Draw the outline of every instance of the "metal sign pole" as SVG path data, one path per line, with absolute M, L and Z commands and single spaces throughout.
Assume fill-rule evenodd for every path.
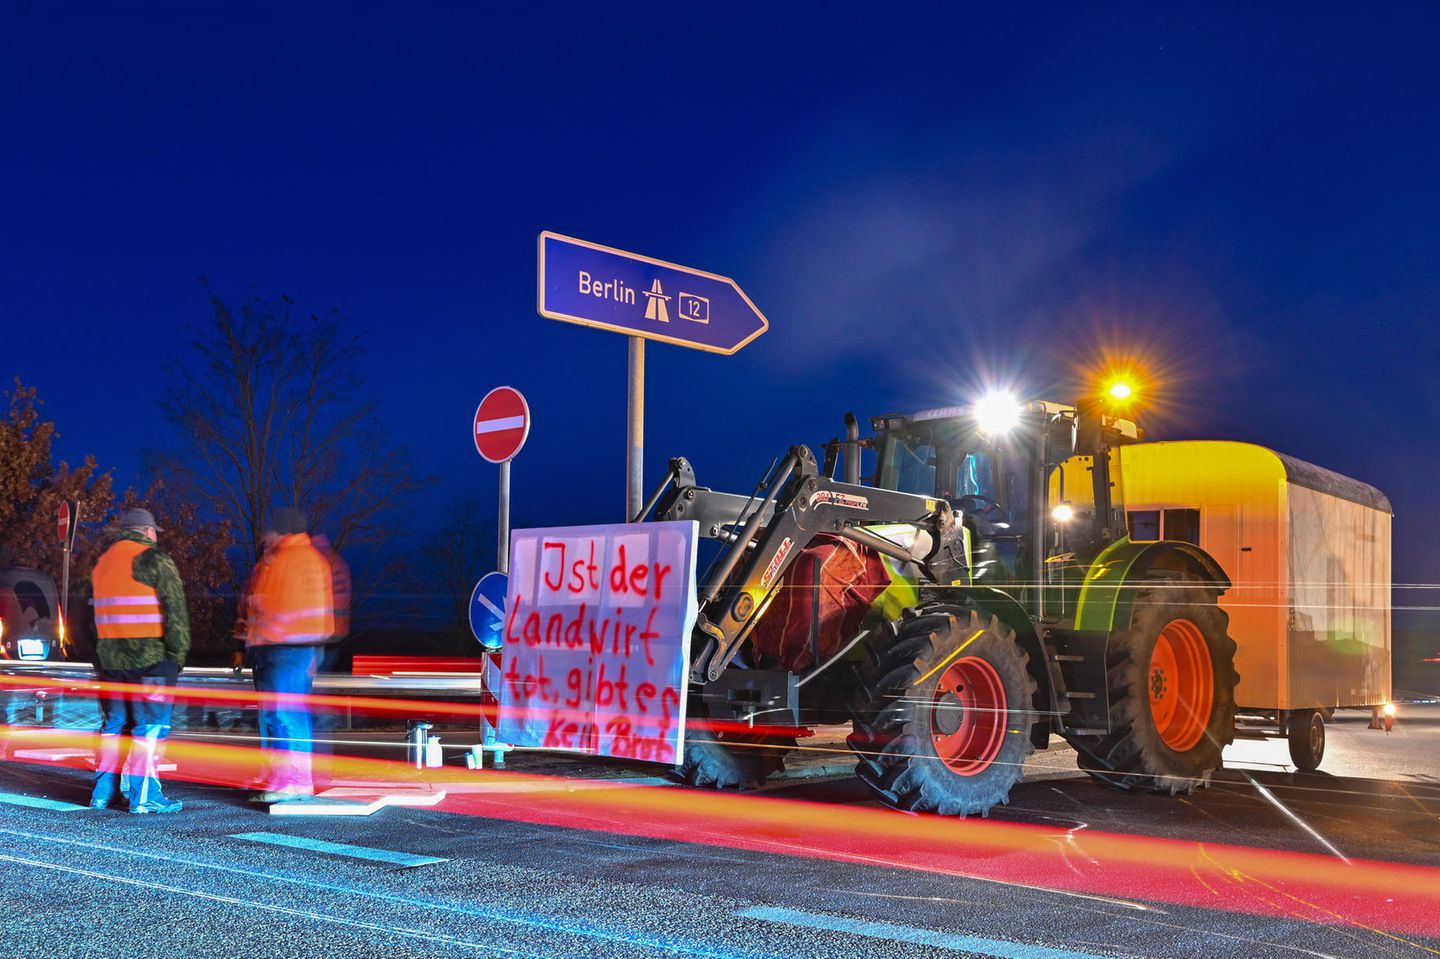
M 80 510 L 79 501 L 71 503 L 69 524 L 67 529 L 63 546 L 61 609 L 62 651 L 64 646 L 63 640 L 68 632 L 70 622 L 68 602 L 71 556 L 77 529 Z
M 497 568 L 500 573 L 508 573 L 510 521 L 510 459 L 499 463 L 499 496 L 498 517 Z
M 643 455 L 644 435 L 643 418 L 644 396 L 644 358 L 645 340 L 638 336 L 629 336 L 627 407 L 627 471 L 626 522 L 631 522 L 637 517 L 643 505 Z

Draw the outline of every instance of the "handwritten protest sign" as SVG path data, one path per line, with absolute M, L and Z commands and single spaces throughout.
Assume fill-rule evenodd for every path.
M 512 533 L 498 730 L 499 738 L 511 744 L 673 764 L 682 760 L 689 641 L 696 614 L 696 522 L 672 522 L 517 530 Z

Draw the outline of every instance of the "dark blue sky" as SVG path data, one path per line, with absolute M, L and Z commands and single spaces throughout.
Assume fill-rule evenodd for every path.
M 1390 7 L 1386 14 L 1293 7 L 1162 17 L 1148 5 L 938 11 L 668 4 L 654 7 L 477 5 L 198 12 L 188 5 L 58 10 L 9 4 L 0 24 L 0 373 L 38 385 L 70 459 L 91 451 L 130 482 L 142 447 L 165 442 L 156 370 L 208 315 L 202 273 L 226 296 L 290 294 L 304 310 L 341 309 L 368 338 L 367 369 L 387 430 L 412 445 L 421 471 L 441 476 L 437 499 L 469 485 L 492 497 L 495 471 L 476 457 L 467 432 L 477 398 L 502 381 L 528 393 L 537 423 L 515 469 L 517 524 L 613 520 L 623 507 L 624 338 L 540 319 L 534 309 L 536 233 L 549 229 L 734 276 L 770 319 L 772 330 L 732 359 L 651 346 L 647 475 L 684 452 L 708 484 L 745 488 L 787 443 L 830 438 L 847 408 L 865 414 L 964 400 L 979 383 L 1003 379 L 1037 395 L 1072 396 L 1075 368 L 1106 341 L 1144 349 L 1168 375 L 1156 436 L 1220 436 L 1264 443 L 1379 485 L 1396 503 L 1396 582 L 1440 582 L 1432 477 L 1440 467 L 1435 440 L 1440 170 L 1433 13 Z

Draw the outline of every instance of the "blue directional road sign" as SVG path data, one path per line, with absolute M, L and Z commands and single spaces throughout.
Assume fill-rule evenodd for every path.
M 768 321 L 733 279 L 548 232 L 540 233 L 538 311 L 542 316 L 712 352 L 733 354 L 768 329 Z
M 492 572 L 481 578 L 472 592 L 469 608 L 469 621 L 472 632 L 486 650 L 497 650 L 503 646 L 503 632 L 508 579 L 504 573 Z

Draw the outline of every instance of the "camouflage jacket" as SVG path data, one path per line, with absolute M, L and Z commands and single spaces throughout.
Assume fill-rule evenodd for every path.
M 117 538 L 152 546 L 136 556 L 132 564 L 132 574 L 135 580 L 156 590 L 164 615 L 163 637 L 101 640 L 96 643 L 96 666 L 110 670 L 142 669 L 166 659 L 183 667 L 190 645 L 188 613 L 182 581 L 174 560 L 137 532 L 125 530 Z

